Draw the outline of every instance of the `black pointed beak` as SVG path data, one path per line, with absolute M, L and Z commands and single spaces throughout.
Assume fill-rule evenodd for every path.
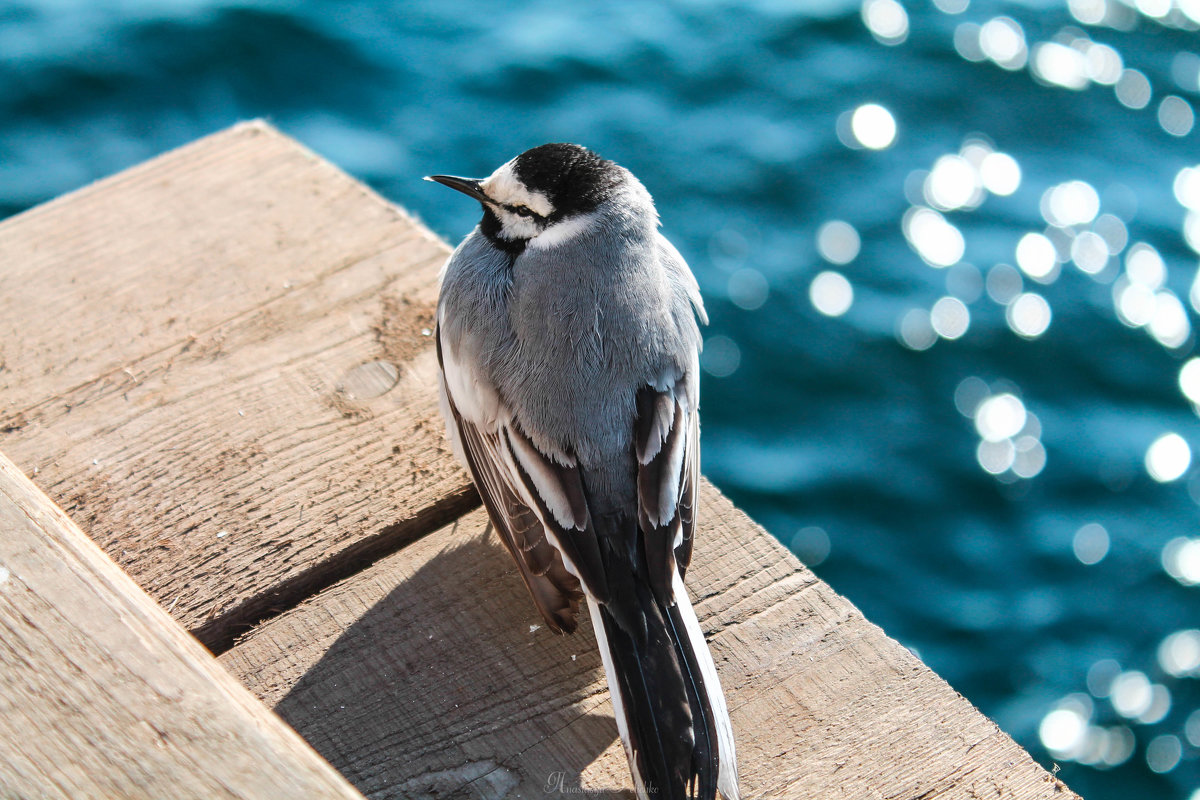
M 481 202 L 491 202 L 481 187 L 481 181 L 474 179 L 444 175 L 427 176 L 425 180 L 436 182 L 465 194 Z

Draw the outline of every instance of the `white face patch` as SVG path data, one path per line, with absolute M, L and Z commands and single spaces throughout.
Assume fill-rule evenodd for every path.
M 529 190 L 516 176 L 514 167 L 515 159 L 501 166 L 490 176 L 480 183 L 483 191 L 498 204 L 513 206 L 525 206 L 540 216 L 548 218 L 554 211 L 554 207 L 544 193 Z M 512 214 L 511 216 L 521 219 L 518 215 Z
M 508 210 L 502 206 L 492 205 L 492 209 L 501 223 L 501 236 L 506 239 L 515 240 L 530 240 L 539 235 L 541 229 L 534 218 L 521 216 Z
M 530 241 L 528 247 L 536 249 L 543 249 L 561 244 L 573 238 L 591 226 L 598 215 L 594 213 L 566 218 L 547 227 L 543 231 Z

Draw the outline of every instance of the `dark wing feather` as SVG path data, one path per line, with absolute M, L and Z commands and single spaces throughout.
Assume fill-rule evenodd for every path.
M 651 586 L 660 602 L 669 605 L 673 602 L 673 571 L 677 568 L 682 576 L 690 561 L 695 520 L 695 503 L 699 472 L 698 416 L 688 393 L 689 376 L 685 374 L 668 389 L 660 390 L 648 385 L 639 390 L 636 403 L 635 442 L 638 464 L 639 524 L 642 531 Z
M 589 515 L 578 468 L 543 454 L 510 417 L 499 420 L 494 430 L 484 430 L 460 413 L 444 379 L 442 388 L 467 465 L 495 528 L 513 557 L 533 599 L 550 628 L 558 632 L 572 632 L 576 626 L 575 618 L 582 595 L 581 582 L 598 600 L 605 601 L 608 595 L 596 537 Z M 439 364 L 445 372 L 440 331 L 436 335 Z
M 546 538 L 544 529 L 536 514 L 518 498 L 496 469 L 496 461 L 493 455 L 498 449 L 498 435 L 485 436 L 477 427 L 463 419 L 449 398 L 455 422 L 472 476 L 490 518 L 506 548 L 512 556 L 535 604 L 548 626 L 557 633 L 573 633 L 577 626 L 576 616 L 580 602 L 583 598 L 579 580 L 567 570 L 557 551 Z

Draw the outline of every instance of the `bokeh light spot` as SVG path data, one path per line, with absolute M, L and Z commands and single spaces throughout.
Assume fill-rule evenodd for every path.
M 1044 280 L 1052 276 L 1057 265 L 1057 251 L 1050 239 L 1040 233 L 1027 233 L 1019 241 L 1015 253 L 1017 264 L 1024 273 L 1035 280 Z
M 1172 633 L 1163 640 L 1158 647 L 1157 656 L 1160 665 L 1165 672 L 1175 677 L 1195 676 L 1200 670 L 1200 629 L 1186 629 Z
M 1157 118 L 1160 125 L 1168 134 L 1179 137 L 1185 136 L 1192 131 L 1195 121 L 1194 111 L 1189 103 L 1180 96 L 1170 95 L 1163 98 L 1158 107 Z
M 866 26 L 876 40 L 887 45 L 898 45 L 906 40 L 909 29 L 909 21 L 907 13 L 903 6 L 895 0 L 866 0 L 862 6 L 862 17 Z
M 985 441 L 998 442 L 1015 436 L 1021 432 L 1025 425 L 1027 414 L 1024 404 L 1019 398 L 1010 393 L 1002 393 L 989 397 L 980 404 L 975 413 L 975 425 L 979 434 Z
M 1076 266 L 1082 271 L 1090 275 L 1095 275 L 1101 272 L 1107 264 L 1110 254 L 1109 245 L 1101 235 L 1093 231 L 1085 231 L 1077 236 L 1071 244 L 1071 257 Z
M 937 340 L 938 336 L 931 324 L 929 311 L 920 308 L 907 311 L 900 320 L 897 333 L 902 344 L 911 349 L 919 351 L 928 350 Z
M 860 145 L 869 149 L 880 150 L 887 148 L 894 142 L 897 128 L 894 117 L 886 108 L 877 104 L 863 104 L 853 111 L 850 122 L 851 131 L 855 139 Z
M 930 322 L 935 332 L 944 339 L 953 340 L 957 339 L 964 335 L 969 328 L 970 320 L 970 312 L 964 303 L 956 297 L 946 296 L 936 301 L 930 312 Z
M 1172 771 L 1179 764 L 1182 754 L 1182 749 L 1180 741 L 1174 734 L 1162 734 L 1152 739 L 1147 745 L 1145 755 L 1148 767 L 1154 772 L 1161 774 Z
M 790 543 L 790 548 L 803 563 L 810 567 L 817 566 L 826 560 L 831 550 L 831 541 L 825 530 L 816 526 L 806 526 L 797 531 L 793 536 Z
M 809 292 L 810 299 L 814 307 L 818 311 L 826 316 L 835 317 L 845 314 L 853 304 L 853 288 L 849 281 L 840 273 L 833 271 L 823 271 L 816 276 L 810 285 Z
M 769 294 L 769 286 L 767 280 L 758 270 L 746 266 L 734 272 L 729 278 L 727 284 L 727 292 L 732 303 L 742 309 L 749 311 L 758 310 L 766 301 Z
M 1180 370 L 1178 378 L 1179 387 L 1188 400 L 1200 405 L 1200 358 L 1194 357 L 1186 362 Z
M 1125 69 L 1116 83 L 1114 89 L 1118 101 L 1127 107 L 1136 110 L 1144 108 L 1148 105 L 1152 97 L 1152 90 L 1148 78 L 1140 71 L 1133 69 Z
M 984 55 L 998 65 L 1007 70 L 1019 70 L 1025 66 L 1028 56 L 1025 34 L 1021 25 L 1011 18 L 1002 16 L 987 21 L 979 30 L 979 40 L 980 48 Z
M 1181 478 L 1191 466 L 1191 453 L 1189 445 L 1179 434 L 1171 432 L 1158 437 L 1148 448 L 1145 458 L 1145 465 L 1150 477 L 1159 482 L 1170 482 Z
M 728 377 L 734 374 L 740 366 L 741 358 L 741 350 L 735 341 L 724 335 L 709 336 L 705 341 L 701 355 L 701 365 L 709 374 L 719 378 Z
M 1200 539 L 1193 539 L 1185 537 L 1175 537 L 1164 546 L 1161 556 L 1161 563 L 1168 575 L 1184 586 L 1191 586 L 1200 585 Z
M 822 258 L 834 264 L 843 265 L 853 261 L 857 256 L 860 250 L 861 242 L 859 235 L 853 226 L 846 222 L 839 220 L 832 220 L 821 225 L 817 232 L 817 249 Z
M 934 164 L 925 182 L 924 195 L 926 202 L 942 211 L 954 210 L 970 206 L 978 205 L 982 198 L 982 183 L 976 170 L 967 160 L 958 155 L 946 155 L 939 158 Z
M 902 228 L 910 245 L 926 263 L 936 267 L 948 267 L 961 260 L 965 251 L 965 241 L 961 232 L 938 212 L 927 208 L 915 207 L 908 210 L 902 220 Z
M 1074 554 L 1081 563 L 1089 566 L 1097 564 L 1105 558 L 1108 553 L 1110 545 L 1110 539 L 1107 530 L 1098 523 L 1089 523 L 1080 527 L 1073 536 L 1072 547 Z
M 1040 295 L 1033 293 L 1022 293 L 1006 309 L 1006 320 L 1011 330 L 1023 338 L 1032 339 L 1041 336 L 1049 327 L 1052 316 L 1051 309 L 1048 302 Z
M 1021 171 L 1018 162 L 1011 156 L 1005 153 L 993 152 L 985 156 L 980 165 L 980 174 L 984 187 L 990 192 L 999 196 L 1007 196 L 1012 194 L 1019 188 L 1021 180 Z
M 1153 700 L 1153 693 L 1150 682 L 1146 675 L 1140 671 L 1133 670 L 1121 673 L 1113 681 L 1110 688 L 1110 699 L 1115 710 L 1124 717 L 1131 718 L 1136 718 L 1149 709 Z
M 1082 90 L 1090 84 L 1088 59 L 1085 54 L 1074 48 L 1055 42 L 1047 42 L 1034 46 L 1031 69 L 1035 75 L 1047 83 L 1073 90 Z

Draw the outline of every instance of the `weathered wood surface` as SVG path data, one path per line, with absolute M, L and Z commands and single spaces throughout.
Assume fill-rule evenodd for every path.
M 629 792 L 631 785 L 591 628 L 586 623 L 575 636 L 556 636 L 543 627 L 508 556 L 477 511 L 266 623 L 219 659 L 369 797 L 542 797 L 562 791 Z M 889 798 L 1073 798 L 1001 731 L 906 650 L 884 635 L 706 482 L 690 585 L 731 705 L 744 797 L 867 800 Z
M 362 798 L 345 780 L 233 678 L 122 571 L 9 461 L 0 453 L 0 797 L 45 800 L 203 798 Z
M 263 124 L 251 124 L 217 135 L 0 225 L 0 445 L 181 623 L 219 651 L 253 626 L 243 642 L 223 656 L 224 663 L 371 797 L 542 796 L 559 772 L 565 785 L 618 790 L 629 783 L 590 630 L 558 639 L 542 628 L 502 549 L 483 532 L 477 500 L 444 445 L 436 410 L 430 328 L 437 270 L 448 249 L 397 209 Z M 997 728 L 707 486 L 695 563 L 689 578 L 731 702 L 746 796 L 846 798 L 1071 797 Z
M 217 652 L 272 609 L 287 606 L 477 504 L 466 477 L 450 462 L 435 414 L 435 360 L 430 337 L 437 272 L 449 249 L 406 215 L 333 167 L 259 122 L 218 134 L 0 224 L 0 447 L 160 603 Z M 399 382 L 381 395 L 369 379 L 375 360 L 393 365 Z

